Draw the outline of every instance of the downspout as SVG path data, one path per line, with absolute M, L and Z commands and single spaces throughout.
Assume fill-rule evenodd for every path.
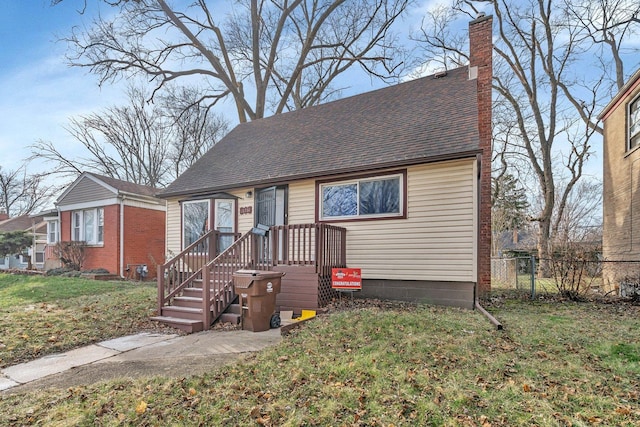
M 475 308 L 482 314 L 495 326 L 497 330 L 501 330 L 503 329 L 503 325 L 493 316 L 483 308 L 480 304 L 478 300 L 476 300 L 475 303 Z
M 119 224 L 120 228 L 119 249 L 119 271 L 120 277 L 124 278 L 124 207 L 124 203 L 126 196 L 121 194 L 120 199 L 120 219 Z
M 57 214 L 57 231 L 56 240 L 54 244 L 60 247 L 62 239 L 62 224 L 61 211 L 57 203 L 55 203 Z M 63 267 L 58 251 L 54 249 L 55 258 L 54 256 L 55 261 L 55 265 L 59 267 Z

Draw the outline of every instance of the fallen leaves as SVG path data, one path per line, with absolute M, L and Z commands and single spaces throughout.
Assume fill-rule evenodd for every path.
M 135 409 L 136 414 L 140 415 L 144 414 L 147 410 L 147 403 L 144 401 L 140 401 L 137 405 Z

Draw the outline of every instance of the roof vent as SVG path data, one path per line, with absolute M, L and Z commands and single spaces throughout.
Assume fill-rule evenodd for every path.
M 433 77 L 435 79 L 437 79 L 445 77 L 447 75 L 447 71 L 445 70 L 446 71 L 441 71 L 434 74 Z

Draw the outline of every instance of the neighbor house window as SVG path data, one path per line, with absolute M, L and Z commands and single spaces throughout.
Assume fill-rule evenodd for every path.
M 45 255 L 44 252 L 36 252 L 35 255 L 35 263 L 41 264 L 45 263 L 44 262 Z
M 639 145 L 640 145 L 640 95 L 634 101 L 630 103 L 629 108 L 629 117 L 628 121 L 629 125 L 629 148 L 631 149 Z
M 404 174 L 399 174 L 388 175 L 355 179 L 321 184 L 319 190 L 320 200 L 319 215 L 321 220 L 356 219 L 391 217 L 399 217 L 403 215 Z
M 182 207 L 182 212 L 183 216 L 182 220 L 183 228 L 183 247 L 185 248 L 194 242 L 209 230 L 209 215 L 210 209 L 209 200 L 200 200 L 198 201 L 191 201 L 183 202 Z
M 47 224 L 47 243 L 50 244 L 54 244 L 58 242 L 58 221 L 48 221 Z
M 96 208 L 72 212 L 72 237 L 74 241 L 83 241 L 89 244 L 101 244 L 104 240 L 104 208 Z

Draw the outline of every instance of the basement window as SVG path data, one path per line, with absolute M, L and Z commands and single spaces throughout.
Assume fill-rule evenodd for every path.
M 388 218 L 395 218 L 404 216 L 404 181 L 405 177 L 403 173 L 396 173 L 387 175 L 351 179 L 320 184 L 319 189 L 319 216 L 322 221 L 359 219 Z

